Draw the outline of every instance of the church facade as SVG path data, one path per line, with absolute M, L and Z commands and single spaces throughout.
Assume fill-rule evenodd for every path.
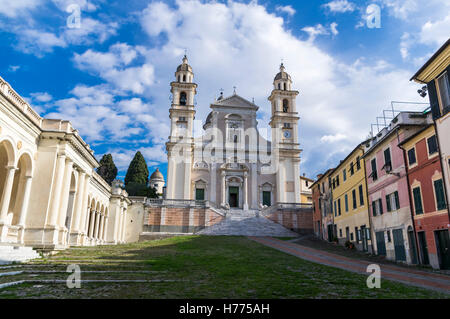
M 271 103 L 270 140 L 262 136 L 257 125 L 257 116 L 258 106 L 235 93 L 227 98 L 221 94 L 210 106 L 211 110 L 204 123 L 202 136 L 193 136 L 194 120 L 196 112 L 194 102 L 197 86 L 194 80 L 194 73 L 185 56 L 175 72 L 175 81 L 171 82 L 172 103 L 170 109 L 171 129 L 169 139 L 166 145 L 168 156 L 168 165 L 166 199 L 208 201 L 212 206 L 228 209 L 259 209 L 282 203 L 300 204 L 300 152 L 298 133 L 298 122 L 299 118 L 296 106 L 296 97 L 300 93 L 292 88 L 292 80 L 282 63 L 273 81 L 273 89 L 268 99 Z

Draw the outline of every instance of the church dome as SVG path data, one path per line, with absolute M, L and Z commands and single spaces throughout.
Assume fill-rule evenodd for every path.
M 275 76 L 274 81 L 280 80 L 283 79 L 287 80 L 291 80 L 291 78 L 289 74 L 285 72 L 285 68 L 283 64 L 284 63 L 281 63 L 280 68 L 280 72 Z
M 156 168 L 156 169 L 152 174 L 150 178 L 150 180 L 155 180 L 157 179 L 164 180 L 164 178 L 162 174 L 159 170 L 159 168 Z
M 192 72 L 192 67 L 187 63 L 188 61 L 186 55 L 183 58 L 183 63 L 181 64 L 177 67 L 177 71 L 175 72 L 185 71 Z

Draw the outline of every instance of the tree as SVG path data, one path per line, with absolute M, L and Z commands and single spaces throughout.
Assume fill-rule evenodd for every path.
M 138 151 L 130 163 L 125 178 L 125 187 L 129 195 L 134 196 L 147 196 L 148 183 L 149 173 L 147 165 L 145 160 L 142 154 Z
M 104 154 L 100 161 L 100 165 L 97 169 L 97 173 L 110 185 L 111 185 L 113 180 L 116 178 L 118 170 L 114 163 L 113 159 L 111 154 Z

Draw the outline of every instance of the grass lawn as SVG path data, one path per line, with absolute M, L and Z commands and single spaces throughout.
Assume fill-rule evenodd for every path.
M 81 279 L 111 279 L 112 283 L 83 283 L 80 289 L 70 289 L 63 283 L 28 283 L 6 288 L 0 290 L 0 298 L 446 298 L 450 296 L 389 281 L 382 281 L 381 289 L 367 289 L 365 276 L 309 262 L 264 246 L 243 237 L 205 236 L 182 236 L 125 245 L 70 249 L 24 268 L 32 271 L 44 270 L 48 273 L 28 273 L 14 276 L 0 277 L 2 282 L 26 279 L 67 279 L 68 273 L 52 273 L 48 270 L 58 270 L 65 271 L 67 264 L 78 263 L 83 271 L 109 271 L 106 273 L 81 273 Z M 124 283 L 114 282 L 115 279 L 172 280 L 167 282 L 137 283 Z

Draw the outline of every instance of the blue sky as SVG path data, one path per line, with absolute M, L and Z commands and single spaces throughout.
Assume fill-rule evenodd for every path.
M 230 95 L 236 85 L 238 94 L 260 106 L 258 120 L 260 128 L 267 128 L 270 115 L 268 97 L 272 88 L 272 81 L 282 59 L 294 82 L 294 88 L 300 91 L 296 106 L 301 118 L 299 131 L 302 153 L 301 172 L 311 177 L 335 165 L 370 132 L 370 125 L 392 101 L 427 102 L 415 92 L 420 86 L 409 81 L 412 74 L 448 39 L 450 27 L 450 3 L 444 0 L 304 1 L 169 1 L 43 0 L 0 0 L 0 75 L 44 117 L 69 119 L 93 149 L 98 158 L 111 152 L 122 177 L 136 150 L 143 152 L 151 171 L 157 166 L 165 173 L 167 167 L 164 143 L 169 133 L 170 82 L 186 48 L 198 87 L 196 119 L 204 121 L 210 105 L 222 87 L 225 95 Z M 368 28 L 366 16 L 367 7 L 374 4 L 380 8 L 380 28 Z M 76 20 L 71 19 L 74 7 L 80 10 L 80 28 L 70 28 Z M 410 105 L 409 109 L 420 109 L 424 106 Z

